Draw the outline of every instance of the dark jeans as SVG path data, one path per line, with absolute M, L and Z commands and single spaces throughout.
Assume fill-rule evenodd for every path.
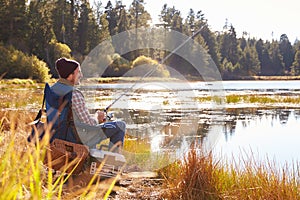
M 121 145 L 123 146 L 125 134 L 126 126 L 125 122 L 121 121 L 111 121 L 113 122 L 108 122 L 101 124 L 101 130 L 102 128 L 104 135 L 105 133 L 106 138 L 109 138 L 110 140 L 109 148 L 110 148 L 117 143 L 121 141 Z
M 122 147 L 123 146 L 126 129 L 126 125 L 125 122 L 121 121 L 110 121 L 112 122 L 108 122 L 100 124 L 96 126 L 92 126 L 82 123 L 78 122 L 74 124 L 76 124 L 76 128 L 80 138 L 83 144 L 89 146 L 89 148 L 96 148 L 97 144 L 106 139 L 109 138 L 110 142 L 109 144 L 109 148 L 113 147 L 113 146 L 119 142 L 121 142 Z

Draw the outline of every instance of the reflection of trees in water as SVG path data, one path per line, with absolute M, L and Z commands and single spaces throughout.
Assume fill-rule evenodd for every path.
M 296 110 L 279 108 L 230 108 L 218 113 L 212 110 L 186 111 L 172 111 L 160 110 L 156 111 L 136 110 L 128 110 L 129 114 L 125 120 L 126 121 L 132 120 L 132 123 L 138 126 L 129 128 L 128 131 L 138 139 L 143 139 L 147 138 L 150 140 L 150 136 L 154 134 L 155 136 L 159 135 L 163 138 L 160 145 L 164 147 L 180 148 L 183 140 L 189 144 L 191 144 L 196 141 L 199 144 L 203 143 L 213 126 L 222 126 L 222 130 L 226 140 L 235 134 L 236 127 L 238 120 L 245 129 L 250 124 L 252 120 L 262 120 L 267 117 L 271 124 L 272 123 L 279 120 L 283 124 L 287 122 L 292 112 L 293 112 L 295 118 L 300 118 L 300 109 Z M 122 116 L 123 118 L 127 116 Z
M 297 120 L 300 116 L 300 110 L 279 108 L 263 108 L 265 109 L 259 108 L 238 108 L 234 109 L 231 109 L 226 111 L 226 115 L 231 116 L 229 121 L 227 121 L 224 125 L 224 134 L 227 141 L 228 137 L 234 135 L 237 122 L 238 121 L 240 121 L 243 127 L 244 128 L 245 128 L 249 125 L 251 121 L 256 119 L 261 120 L 267 117 L 272 126 L 274 122 L 279 120 L 280 124 L 286 124 L 288 121 L 292 113 Z
M 223 127 L 223 132 L 225 136 L 226 141 L 228 141 L 228 137 L 233 135 L 235 131 L 236 125 L 236 120 L 229 120 L 231 121 L 226 121 L 226 122 Z

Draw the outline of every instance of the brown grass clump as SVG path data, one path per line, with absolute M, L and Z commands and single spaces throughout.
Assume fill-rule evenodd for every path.
M 278 169 L 274 163 L 267 160 L 264 163 L 256 162 L 251 158 L 250 160 L 245 160 L 241 159 L 239 163 L 234 162 L 229 164 L 222 163 L 220 160 L 215 161 L 215 159 L 212 153 L 205 154 L 199 149 L 192 149 L 188 154 L 183 162 L 174 164 L 178 167 L 170 167 L 164 174 L 166 178 L 168 191 L 164 196 L 168 199 L 200 200 L 215 199 L 274 199 L 279 200 L 284 199 L 295 200 L 300 198 L 299 177 L 299 166 L 291 169 L 288 166 Z
M 186 200 L 191 199 L 220 199 L 220 195 L 217 190 L 217 185 L 214 174 L 217 166 L 217 164 L 213 163 L 211 153 L 207 156 L 199 156 L 196 149 L 191 149 L 191 150 L 186 157 L 183 162 L 178 162 L 174 164 L 169 166 L 163 173 L 167 180 L 168 193 L 166 193 L 166 199 L 184 199 Z

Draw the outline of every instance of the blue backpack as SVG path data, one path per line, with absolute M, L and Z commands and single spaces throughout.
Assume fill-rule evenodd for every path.
M 30 125 L 33 125 L 31 133 L 27 139 L 30 143 L 34 137 L 38 137 L 39 140 L 43 139 L 44 136 L 47 129 L 46 125 L 50 127 L 50 143 L 55 139 L 59 139 L 78 144 L 82 144 L 78 135 L 76 129 L 73 118 L 72 107 L 72 91 L 63 96 L 57 95 L 50 87 L 48 83 L 45 84 L 44 93 L 42 107 L 39 111 L 35 119 Z M 45 111 L 46 111 L 47 122 L 46 124 L 41 121 L 41 117 Z M 45 103 L 46 105 L 46 110 L 44 108 Z

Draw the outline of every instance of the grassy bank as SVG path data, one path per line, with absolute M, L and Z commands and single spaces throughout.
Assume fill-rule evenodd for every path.
M 298 105 L 300 102 L 300 97 L 296 95 L 295 96 L 287 95 L 288 96 L 272 94 L 268 95 L 262 94 L 227 94 L 224 99 L 222 98 L 214 97 L 210 96 L 196 97 L 195 100 L 201 102 L 213 101 L 216 102 L 222 102 L 225 104 L 237 104 L 241 103 L 248 104 L 272 105 L 278 106 L 278 104 L 282 104 L 286 105 L 290 104 L 294 105 Z
M 160 172 L 165 178 L 165 190 L 163 198 L 170 199 L 288 199 L 300 199 L 299 181 L 300 175 L 299 166 L 292 170 L 285 168 L 280 168 L 268 160 L 262 161 L 251 160 L 240 158 L 231 163 L 225 162 L 219 158 L 210 154 L 204 154 L 193 148 L 184 161 L 172 164 Z M 1 161 L 0 168 L 0 199 L 101 199 L 109 188 L 105 188 L 81 187 L 75 191 L 70 191 L 65 188 L 65 177 L 59 177 L 55 181 L 52 174 L 45 171 L 41 163 L 45 153 L 43 146 L 37 147 L 30 145 L 25 141 L 31 128 L 26 124 L 32 121 L 36 113 L 28 112 L 25 110 L 9 109 L 5 110 L 5 108 L 20 108 L 28 105 L 28 101 L 37 103 L 34 107 L 39 108 L 42 97 L 40 91 L 28 97 L 28 91 L 18 94 L 11 92 L 4 87 L 0 90 L 1 98 L 0 108 L 4 108 L 0 113 L 0 157 Z M 256 103 L 288 103 L 299 104 L 300 100 L 296 97 L 258 96 L 227 95 L 226 99 L 226 103 L 237 103 L 241 102 Z M 138 154 L 127 161 L 133 164 L 136 163 L 147 163 L 150 156 L 150 149 L 149 144 L 142 141 L 136 142 L 133 140 L 125 140 L 125 147 L 126 151 Z M 167 158 L 157 158 L 157 161 L 166 163 Z M 212 99 L 205 99 L 199 98 L 198 101 L 212 101 Z M 245 166 L 242 170 L 239 165 Z M 21 88 L 25 85 L 21 82 Z M 1 104 L 6 101 L 5 105 Z M 35 94 L 37 98 L 33 98 Z
M 170 199 L 198 200 L 217 199 L 286 199 L 292 200 L 300 198 L 299 180 L 300 176 L 299 165 L 291 171 L 287 168 L 279 168 L 273 163 L 267 160 L 262 162 L 254 159 L 245 159 L 241 158 L 231 163 L 225 162 L 211 153 L 205 154 L 193 147 L 192 149 L 184 160 L 176 163 L 171 164 L 167 167 L 161 170 L 160 174 L 164 177 L 165 181 L 161 189 L 163 194 L 161 198 Z M 109 185 L 105 188 L 97 187 L 97 185 L 80 186 L 75 190 L 68 190 L 66 187 L 66 177 L 58 177 L 56 180 L 53 175 L 45 170 L 41 164 L 44 155 L 43 144 L 37 147 L 30 145 L 26 142 L 26 138 L 30 129 L 26 124 L 33 118 L 27 112 L 11 111 L 9 112 L 0 112 L 0 160 L 1 158 L 0 171 L 1 175 L 0 180 L 0 199 L 103 199 L 109 189 Z M 127 143 L 125 147 L 129 150 L 145 153 L 145 145 L 139 149 L 137 145 Z M 242 170 L 239 166 L 244 166 Z
M 33 117 L 32 114 L 25 111 L 18 111 L 14 111 L 4 112 L 0 111 L 0 175 L 0 199 L 10 200 L 11 199 L 34 199 L 38 200 L 43 199 L 103 199 L 104 197 L 109 195 L 110 184 L 113 184 L 115 180 L 113 179 L 106 182 L 104 187 L 100 187 L 100 183 L 91 179 L 83 180 L 77 184 L 70 184 L 70 180 L 76 181 L 76 176 L 64 175 L 64 171 L 60 174 L 53 174 L 51 170 L 46 170 L 45 165 L 42 164 L 46 153 L 46 148 L 48 144 L 46 141 L 42 141 L 35 145 L 27 143 L 27 137 L 31 130 L 31 129 L 27 124 L 32 121 Z M 83 185 L 82 181 L 88 181 Z
M 254 159 L 245 159 L 241 158 L 231 163 L 225 163 L 210 153 L 208 154 L 204 154 L 194 149 L 192 149 L 184 161 L 172 165 L 165 169 L 162 174 L 166 179 L 166 187 L 165 198 L 170 199 L 198 200 L 219 199 L 252 199 L 295 200 L 300 198 L 300 190 L 299 186 L 300 176 L 299 165 L 291 171 L 288 167 L 289 166 L 280 168 L 270 161 L 258 161 Z
M 138 81 L 147 82 L 159 82 L 164 81 L 162 82 L 183 81 L 192 81 L 190 82 L 197 81 L 204 81 L 198 78 L 200 77 L 188 77 L 185 79 L 181 79 L 169 77 L 170 78 L 154 77 L 144 77 L 146 78 L 138 77 L 100 77 L 98 78 L 84 78 L 82 81 L 83 84 L 88 84 L 92 83 L 95 84 L 116 83 L 123 83 L 140 82 Z M 244 77 L 237 77 L 230 79 L 223 79 L 224 81 L 231 80 L 263 80 L 267 81 L 284 80 L 286 81 L 291 80 L 300 80 L 300 76 L 246 76 Z M 35 80 L 29 79 L 21 79 L 15 78 L 13 79 L 1 79 L 0 82 L 0 86 L 8 85 L 11 86 L 30 86 L 43 85 L 43 83 L 39 83 Z M 57 79 L 52 78 L 47 82 L 54 83 Z

